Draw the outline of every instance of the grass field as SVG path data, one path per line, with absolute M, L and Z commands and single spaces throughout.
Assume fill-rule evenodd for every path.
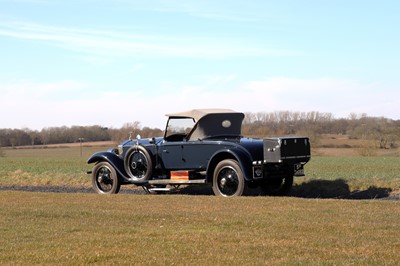
M 366 199 L 386 197 L 400 192 L 400 158 L 396 156 L 360 157 L 314 156 L 306 168 L 307 177 L 297 178 L 290 197 L 244 197 L 228 199 L 213 196 L 175 195 L 136 195 L 126 194 L 112 195 L 20 192 L 16 191 L 0 191 L 0 264 L 11 265 L 52 265 L 56 264 L 79 265 L 85 264 L 108 265 L 112 264 L 147 265 L 397 265 L 400 260 L 400 202 L 388 200 L 342 200 L 351 198 Z M 0 160 L 0 187 L 29 186 L 65 186 L 90 188 L 90 177 L 84 173 L 91 168 L 85 161 L 94 151 L 107 149 L 103 147 L 84 147 L 82 158 L 79 147 L 41 149 L 5 149 Z
M 178 195 L 114 195 L 10 192 L 2 191 L 0 195 L 0 260 L 2 264 L 25 265 L 39 264 L 44 265 L 65 264 L 72 265 L 87 264 L 106 265 L 115 264 L 138 265 L 397 265 L 400 260 L 400 235 L 399 226 L 400 204 L 394 201 L 361 201 L 258 197 L 244 197 L 228 199 L 218 197 Z
M 8 149 L 4 150 L 4 157 L 0 157 L 0 185 L 48 185 L 71 186 L 90 186 L 90 177 L 86 175 L 86 171 L 91 170 L 91 166 L 86 163 L 88 157 L 92 154 L 97 151 L 105 150 L 105 147 L 98 147 L 84 147 L 82 150 L 82 156 L 80 156 L 80 151 L 79 147 L 74 147 L 38 149 Z

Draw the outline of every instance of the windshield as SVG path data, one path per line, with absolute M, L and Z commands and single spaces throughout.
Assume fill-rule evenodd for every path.
M 191 130 L 195 124 L 195 122 L 193 118 L 169 118 L 165 134 L 165 138 L 167 138 L 173 135 L 184 135 L 186 136 Z

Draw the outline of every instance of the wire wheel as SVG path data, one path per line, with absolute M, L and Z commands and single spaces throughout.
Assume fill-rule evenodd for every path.
M 92 177 L 92 185 L 95 191 L 100 194 L 115 194 L 119 192 L 120 188 L 120 182 L 115 170 L 108 162 L 101 162 L 97 164 L 96 164 L 93 170 Z
M 148 152 L 144 147 L 140 146 L 133 146 L 127 153 L 125 157 L 124 164 L 125 170 L 131 179 L 136 181 L 141 180 L 148 180 L 151 176 L 153 165 L 151 158 Z

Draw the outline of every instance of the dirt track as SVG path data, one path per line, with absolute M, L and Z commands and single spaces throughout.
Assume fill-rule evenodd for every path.
M 0 186 L 0 191 L 9 190 L 17 191 L 36 192 L 40 192 L 61 193 L 94 193 L 93 189 L 92 188 L 82 187 L 60 186 Z M 123 194 L 145 194 L 145 192 L 140 188 L 135 188 L 121 187 L 121 189 L 120 193 Z

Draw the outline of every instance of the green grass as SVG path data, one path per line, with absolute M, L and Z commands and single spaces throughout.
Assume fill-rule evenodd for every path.
M 382 197 L 389 193 L 396 194 L 400 192 L 400 157 L 314 157 L 306 166 L 306 177 L 296 179 L 297 189 L 299 186 L 304 190 L 301 194 L 306 196 L 307 193 L 315 196 L 319 193 L 324 194 L 328 197 L 347 197 L 358 192 L 359 198 L 378 197 Z
M 355 192 L 371 190 L 373 198 L 376 189 L 396 193 L 400 193 L 400 157 L 327 157 L 315 156 L 305 167 L 306 177 L 295 179 L 295 195 L 318 197 L 346 197 Z M 86 171 L 91 170 L 92 166 L 86 164 L 87 158 L 94 152 L 107 149 L 103 147 L 83 147 L 83 157 L 80 156 L 80 148 L 70 148 L 26 149 L 8 149 L 4 150 L 5 157 L 0 157 L 0 185 L 6 186 L 15 185 L 27 186 L 32 185 L 41 186 L 45 185 L 64 186 L 91 187 L 90 176 L 86 175 Z
M 400 204 L 392 201 L 357 201 L 254 197 L 243 197 L 230 199 L 208 196 L 169 195 L 116 195 L 4 192 L 0 193 L 0 260 L 2 264 L 40 265 L 66 264 L 73 265 L 81 264 L 179 265 L 396 265 L 400 259 L 400 235 L 399 226 Z
M 308 177 L 312 178 L 325 179 L 331 180 L 340 178 L 348 180 L 361 179 L 380 179 L 391 180 L 400 178 L 400 157 L 313 157 L 311 161 L 306 166 L 311 172 L 307 173 Z
M 35 158 L 30 157 L 26 158 L 0 158 L 0 185 L 42 185 L 87 186 L 89 178 L 85 173 L 85 171 L 90 170 L 90 166 L 87 165 L 84 159 L 76 158 Z
M 86 175 L 86 171 L 91 170 L 91 166 L 86 164 L 87 158 L 96 151 L 107 149 L 103 147 L 85 147 L 81 157 L 79 148 L 59 148 L 37 149 L 12 149 L 4 150 L 5 157 L 0 157 L 0 185 L 46 185 L 69 186 L 90 186 L 90 177 Z

